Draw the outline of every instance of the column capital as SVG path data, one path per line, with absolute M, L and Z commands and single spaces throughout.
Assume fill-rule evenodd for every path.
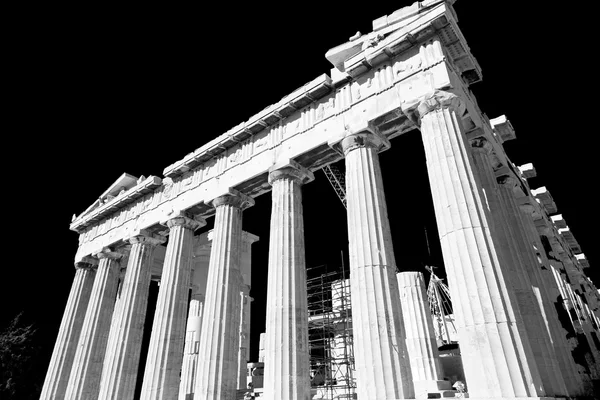
M 309 170 L 303 167 L 296 162 L 290 159 L 276 164 L 269 169 L 268 182 L 272 185 L 277 179 L 288 178 L 295 180 L 299 184 L 305 184 L 314 180 L 314 174 Z
M 142 231 L 137 233 L 130 236 L 127 240 L 130 244 L 139 244 L 143 245 L 156 246 L 161 244 L 165 242 L 166 238 L 161 236 Z
M 118 252 L 114 251 L 108 247 L 104 247 L 101 251 L 94 255 L 100 260 L 105 259 L 116 261 L 120 260 L 123 256 L 123 254 Z
M 451 92 L 440 90 L 436 90 L 427 94 L 417 102 L 410 102 L 402 106 L 402 110 L 405 115 L 418 126 L 420 126 L 420 122 L 423 117 L 433 111 L 436 111 L 442 109 L 450 109 L 454 111 L 459 115 L 462 115 L 466 107 L 464 101 L 457 95 Z
M 205 203 L 211 205 L 216 208 L 223 205 L 230 205 L 237 208 L 244 210 L 251 207 L 255 204 L 255 200 L 251 197 L 240 192 L 240 191 L 230 188 L 228 188 L 226 193 L 218 196 L 213 199 Z
M 372 148 L 379 152 L 386 150 L 391 146 L 388 138 L 371 130 L 364 130 L 360 132 L 347 134 L 338 144 L 345 157 L 351 151 L 360 148 Z
M 99 262 L 97 258 L 90 256 L 85 256 L 79 261 L 75 263 L 75 268 L 78 269 L 93 269 L 97 267 Z
M 194 231 L 206 225 L 204 218 L 198 216 L 192 217 L 183 211 L 171 213 L 166 220 L 161 222 L 162 225 L 166 226 L 170 229 L 177 226 L 182 226 L 193 231 Z
M 443 109 L 451 109 L 457 112 L 460 116 L 466 107 L 462 99 L 455 94 L 447 91 L 436 90 L 421 101 L 417 107 L 416 111 L 420 119 L 421 118 L 431 112 Z

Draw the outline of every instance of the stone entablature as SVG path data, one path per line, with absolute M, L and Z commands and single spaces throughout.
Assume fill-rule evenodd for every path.
M 416 106 L 420 100 L 438 89 L 455 88 L 468 100 L 469 118 L 467 126 L 478 126 L 484 118 L 466 87 L 480 71 L 456 23 L 456 18 L 450 5 L 442 1 L 421 2 L 413 22 L 396 22 L 376 32 L 384 39 L 360 47 L 354 57 L 365 57 L 380 53 L 388 56 L 371 58 L 364 71 L 349 76 L 346 70 L 333 68 L 334 79 L 323 75 L 216 139 L 164 170 L 165 178 L 149 177 L 152 187 L 138 185 L 88 214 L 81 215 L 72 222 L 71 229 L 80 233 L 77 261 L 107 246 L 119 243 L 142 229 L 165 230 L 157 225 L 174 213 L 187 209 L 203 217 L 211 216 L 215 210 L 204 203 L 234 187 L 252 198 L 270 190 L 267 180 L 267 171 L 274 164 L 290 159 L 313 171 L 341 159 L 342 155 L 330 145 L 339 141 L 344 134 L 362 129 L 367 125 L 382 135 L 391 138 L 414 129 L 415 125 L 407 116 L 407 111 Z M 391 51 L 389 46 L 402 38 L 409 40 L 412 46 Z

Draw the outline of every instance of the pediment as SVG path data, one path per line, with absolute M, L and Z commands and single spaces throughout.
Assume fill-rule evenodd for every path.
M 78 219 L 83 217 L 102 205 L 108 202 L 122 193 L 136 186 L 138 182 L 138 178 L 132 175 L 125 173 L 123 173 L 111 186 L 100 195 L 98 199 L 91 204 L 85 211 L 78 216 L 74 215 L 72 220 Z M 141 177 L 142 181 L 145 177 Z

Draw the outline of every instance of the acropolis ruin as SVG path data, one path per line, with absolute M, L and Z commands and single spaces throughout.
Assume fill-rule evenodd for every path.
M 79 234 L 79 245 L 75 258 L 75 276 L 43 387 L 41 400 L 225 400 L 244 399 L 285 400 L 340 399 L 318 388 L 309 345 L 309 326 L 333 318 L 338 333 L 348 331 L 352 338 L 353 365 L 336 365 L 345 375 L 335 381 L 350 388 L 348 398 L 375 400 L 453 397 L 488 399 L 592 398 L 600 392 L 600 293 L 584 272 L 589 263 L 546 187 L 531 188 L 527 180 L 537 175 L 532 164 L 514 165 L 502 144 L 517 137 L 507 116 L 486 117 L 469 87 L 482 79 L 481 69 L 458 26 L 452 0 L 424 0 L 374 20 L 371 33 L 357 34 L 325 53 L 332 69 L 165 168 L 161 177 L 122 175 L 86 210 L 73 218 L 69 228 Z M 439 323 L 455 325 L 457 372 L 450 373 L 437 342 L 423 273 L 397 270 L 383 184 L 379 152 L 394 151 L 394 139 L 402 135 L 421 135 L 453 315 Z M 348 288 L 351 313 L 309 314 L 304 229 L 303 186 L 327 176 L 317 172 L 342 161 L 346 174 L 337 183 L 347 211 L 349 275 L 328 285 L 329 292 Z M 266 321 L 261 361 L 249 359 L 251 304 L 252 246 L 259 240 L 269 245 Z M 272 200 L 269 238 L 241 230 L 244 211 L 269 196 Z M 151 326 L 145 325 L 150 286 L 153 281 L 160 284 Z M 200 234 L 194 233 L 214 217 L 214 229 Z M 327 352 L 347 351 L 331 338 Z M 333 380 L 331 370 L 318 376 L 324 386 Z M 151 331 L 147 353 L 142 348 L 142 335 Z M 260 363 L 260 386 L 252 374 Z

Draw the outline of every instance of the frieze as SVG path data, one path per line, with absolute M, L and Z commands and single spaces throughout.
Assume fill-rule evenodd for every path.
M 191 169 L 177 163 L 169 169 L 170 173 L 154 191 L 136 199 L 131 204 L 87 228 L 81 229 L 79 257 L 83 257 L 92 251 L 120 240 L 129 232 L 150 227 L 158 222 L 166 210 L 178 210 L 192 207 L 225 187 L 234 187 L 268 169 L 280 157 L 294 158 L 319 146 L 327 145 L 329 139 L 342 133 L 347 125 L 356 120 L 373 120 L 399 107 L 402 101 L 413 100 L 436 88 L 436 79 L 431 71 L 423 72 L 422 50 L 416 48 L 407 53 L 380 65 L 357 79 L 302 107 L 298 107 L 293 113 L 223 150 L 211 158 L 197 164 Z M 439 51 L 431 41 L 432 50 L 426 50 L 439 57 Z M 210 149 L 218 147 L 213 140 Z M 440 80 L 446 83 L 447 77 Z

